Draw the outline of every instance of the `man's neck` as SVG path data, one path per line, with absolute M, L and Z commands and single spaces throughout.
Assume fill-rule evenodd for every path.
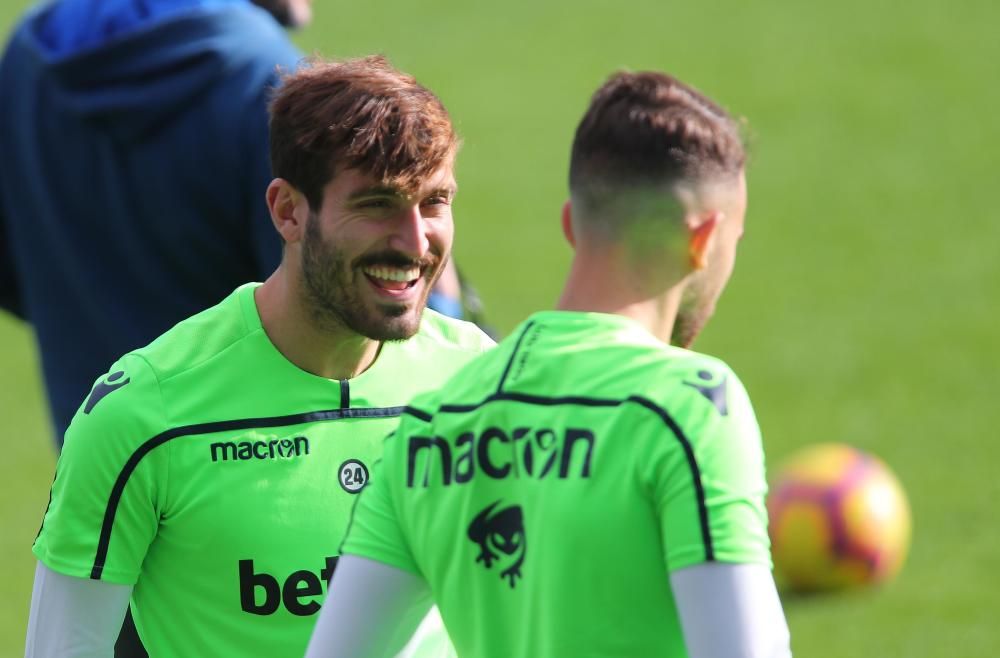
M 643 281 L 636 273 L 617 266 L 610 260 L 597 261 L 576 257 L 573 262 L 570 273 L 556 308 L 560 310 L 617 314 L 636 321 L 664 343 L 669 344 L 681 297 L 681 287 L 677 286 L 667 289 L 650 290 L 649 281 Z
M 282 266 L 256 290 L 254 297 L 264 331 L 279 352 L 292 363 L 301 369 L 314 375 L 330 379 L 350 379 L 367 370 L 377 358 L 382 343 L 357 334 L 344 326 L 335 329 L 318 327 L 316 320 L 303 304 L 298 290 Z

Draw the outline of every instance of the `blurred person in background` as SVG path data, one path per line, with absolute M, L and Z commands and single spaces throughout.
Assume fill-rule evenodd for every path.
M 391 656 L 434 601 L 459 656 L 557 658 L 572 656 L 655 656 L 677 658 L 789 658 L 789 633 L 772 575 L 765 504 L 766 481 L 760 432 L 747 393 L 734 373 L 722 360 L 687 350 L 710 317 L 732 271 L 746 211 L 745 152 L 738 125 L 722 108 L 689 86 L 660 72 L 614 74 L 595 94 L 575 134 L 570 165 L 570 199 L 563 208 L 562 230 L 576 253 L 556 310 L 532 314 L 498 347 L 466 365 L 439 390 L 416 397 L 407 408 L 368 485 L 361 493 L 341 550 L 342 557 L 307 653 L 307 658 L 364 658 Z

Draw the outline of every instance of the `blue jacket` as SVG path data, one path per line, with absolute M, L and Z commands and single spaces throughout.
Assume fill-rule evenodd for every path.
M 34 325 L 58 440 L 95 380 L 120 354 L 148 343 L 177 322 L 221 300 L 242 282 L 266 278 L 280 262 L 280 241 L 269 218 L 263 195 L 270 177 L 266 105 L 279 66 L 290 71 L 302 57 L 271 15 L 244 0 L 64 0 L 32 10 L 15 29 L 0 66 L 0 306 Z

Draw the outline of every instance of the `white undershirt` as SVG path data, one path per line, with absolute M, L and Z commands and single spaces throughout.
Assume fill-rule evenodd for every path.
M 64 575 L 54 571 L 39 562 L 36 568 L 26 640 L 25 658 L 111 658 L 128 607 L 132 586 L 116 584 Z
M 669 577 L 678 609 L 685 642 L 690 658 L 787 658 L 791 656 L 788 629 L 771 573 L 766 567 L 758 565 L 707 563 L 679 570 Z M 431 603 L 426 582 L 411 573 L 369 559 L 348 555 L 340 558 L 327 601 L 322 609 L 305 658 L 385 658 L 401 647 L 400 636 L 406 637 L 405 629 L 413 629 Z M 404 633 L 394 632 L 395 623 L 403 623 Z
M 390 656 L 433 655 L 444 658 L 453 654 L 441 631 L 440 619 L 432 608 L 427 583 L 413 574 L 375 561 L 349 555 L 340 560 L 307 652 L 307 658 L 369 658 Z M 705 563 L 674 572 L 669 576 L 690 658 L 790 658 L 789 634 L 772 576 L 764 566 Z M 127 608 L 132 587 L 59 574 L 39 562 L 36 569 L 26 641 L 25 658 L 111 658 Z
M 791 658 L 790 635 L 770 569 L 760 565 L 744 564 L 729 564 L 712 562 L 681 569 L 671 574 L 670 581 L 677 607 L 685 642 L 690 658 Z
M 56 572 L 39 562 L 36 568 L 26 640 L 25 658 L 112 658 L 129 602 L 132 586 L 69 576 Z M 429 610 L 430 600 L 416 607 L 418 615 L 405 630 L 401 627 L 387 639 L 395 646 L 402 646 L 397 658 L 421 657 L 449 658 L 455 656 L 436 608 Z M 382 615 L 396 614 L 391 610 L 381 610 Z M 402 610 L 397 613 L 404 617 Z

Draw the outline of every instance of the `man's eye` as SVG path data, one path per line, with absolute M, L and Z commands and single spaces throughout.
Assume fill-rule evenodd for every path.
M 429 197 L 424 201 L 424 205 L 447 205 L 450 203 L 450 199 L 446 196 L 442 195 L 437 195 L 435 196 Z
M 381 198 L 372 198 L 370 199 L 363 200 L 358 204 L 360 208 L 375 209 L 384 209 L 392 207 L 392 203 L 389 199 Z

